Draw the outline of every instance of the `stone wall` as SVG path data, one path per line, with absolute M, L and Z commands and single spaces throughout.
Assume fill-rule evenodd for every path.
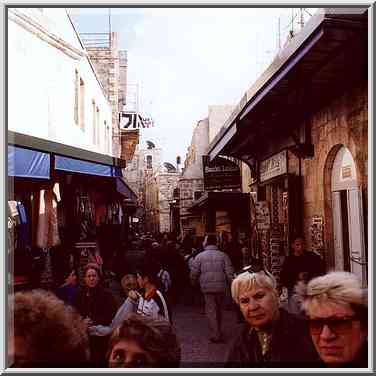
M 302 167 L 304 202 L 303 206 L 304 228 L 308 247 L 311 247 L 309 230 L 313 216 L 318 215 L 324 217 L 324 240 L 330 267 L 330 254 L 334 253 L 331 196 L 331 172 L 335 156 L 340 147 L 344 146 L 350 150 L 356 164 L 359 189 L 367 193 L 368 136 L 368 109 L 367 82 L 360 82 L 355 86 L 351 87 L 339 97 L 335 98 L 312 115 L 312 142 L 315 147 L 315 157 L 311 160 L 303 160 Z M 289 172 L 292 165 L 289 160 Z

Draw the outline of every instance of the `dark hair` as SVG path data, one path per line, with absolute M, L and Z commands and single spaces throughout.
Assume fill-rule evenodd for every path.
M 128 318 L 124 320 L 121 326 L 115 330 L 110 340 L 106 358 L 109 359 L 113 347 L 122 340 L 131 340 L 136 342 L 142 349 L 150 354 L 155 361 L 155 366 L 160 367 L 179 367 L 181 356 L 181 352 L 180 345 L 175 332 L 173 328 L 168 321 L 162 320 L 157 320 L 135 314 L 131 314 Z
M 216 234 L 208 234 L 207 239 L 207 240 L 206 244 L 209 245 L 217 245 L 217 239 Z
M 73 307 L 66 305 L 53 294 L 44 290 L 30 290 L 32 291 L 18 292 L 14 295 L 14 305 L 12 314 L 14 314 L 14 335 L 22 337 L 26 342 L 29 353 L 25 364 L 19 365 L 26 367 L 35 367 L 39 366 L 48 367 L 78 367 L 87 366 L 89 354 L 89 342 L 86 327 L 79 314 Z
M 297 234 L 292 235 L 290 239 L 290 244 L 292 244 L 295 240 L 300 239 L 304 241 L 304 235 L 300 233 L 295 233 Z
M 158 263 L 153 260 L 143 260 L 139 265 L 137 269 L 137 273 L 143 278 L 148 277 L 150 283 L 155 284 L 158 288 L 160 282 L 158 276 L 159 271 L 160 269 L 160 265 L 158 265 Z

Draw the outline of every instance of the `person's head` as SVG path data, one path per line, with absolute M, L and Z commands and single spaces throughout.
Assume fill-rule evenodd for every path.
M 121 283 L 121 285 L 123 289 L 125 295 L 128 296 L 128 295 L 131 290 L 136 290 L 137 288 L 137 276 L 133 274 L 127 274 L 122 278 Z
M 295 256 L 299 256 L 303 254 L 304 250 L 304 239 L 302 235 L 297 235 L 293 237 L 291 241 L 291 247 L 292 251 Z
M 158 274 L 160 269 L 159 265 L 155 262 L 151 260 L 144 260 L 139 266 L 137 270 L 137 282 L 139 287 L 141 288 L 145 288 L 149 286 L 153 286 L 158 287 L 159 281 Z
M 14 358 L 14 367 L 78 367 L 85 366 L 89 357 L 89 345 L 86 327 L 77 311 L 72 307 L 66 305 L 54 295 L 44 290 L 34 290 L 16 293 L 11 304 L 11 312 L 14 316 L 14 336 L 10 338 L 10 344 L 9 349 L 11 358 Z
M 209 245 L 217 245 L 217 239 L 216 234 L 212 233 L 209 233 L 206 238 L 206 246 Z
M 180 345 L 172 327 L 167 321 L 161 320 L 154 320 L 140 315 L 132 314 L 123 323 L 119 328 L 115 330 L 111 338 L 107 354 L 108 363 L 110 368 L 121 367 L 179 367 L 181 355 Z
M 152 249 L 158 249 L 159 247 L 159 243 L 157 242 L 153 242 L 151 245 Z
M 85 286 L 89 288 L 93 288 L 97 286 L 99 284 L 101 276 L 100 269 L 94 264 L 88 264 L 84 269 L 84 280 Z
M 231 288 L 232 299 L 237 303 L 245 319 L 251 327 L 260 328 L 266 327 L 279 317 L 279 300 L 276 281 L 270 273 L 258 268 L 256 269 L 261 271 L 252 272 L 252 270 L 246 271 L 237 276 L 232 283 Z
M 307 285 L 303 301 L 303 307 L 309 319 L 311 336 L 316 349 L 321 358 L 327 365 L 334 366 L 338 366 L 355 360 L 359 354 L 367 340 L 368 318 L 368 307 L 366 290 L 361 288 L 360 282 L 354 274 L 343 272 L 331 272 L 327 274 L 313 279 Z

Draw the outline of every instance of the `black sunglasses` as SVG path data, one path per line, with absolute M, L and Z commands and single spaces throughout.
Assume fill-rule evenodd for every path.
M 337 335 L 348 332 L 350 329 L 351 331 L 353 321 L 360 320 L 356 315 L 352 316 L 339 318 L 334 317 L 322 319 L 308 319 L 311 334 L 316 335 L 320 335 L 322 331 L 324 326 L 327 326 L 330 330 L 332 332 Z

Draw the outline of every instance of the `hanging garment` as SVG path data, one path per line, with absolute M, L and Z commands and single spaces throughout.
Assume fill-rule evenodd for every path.
M 17 204 L 17 208 L 19 215 L 20 222 L 18 226 L 17 225 L 18 235 L 18 247 L 21 248 L 25 248 L 29 246 L 30 246 L 29 227 L 28 219 L 24 205 L 20 202 L 18 200 Z
M 11 217 L 16 221 L 16 224 L 18 224 L 20 223 L 20 219 L 19 214 L 17 207 L 17 202 L 15 201 L 8 201 L 8 212 Z
M 47 289 L 47 290 L 52 288 L 54 280 L 53 277 L 52 263 L 51 259 L 50 248 L 45 248 L 44 250 L 43 248 L 44 256 L 44 268 L 41 274 L 40 280 L 41 286 L 42 288 Z
M 56 246 L 60 244 L 60 239 L 58 230 L 57 209 L 57 203 L 53 193 L 52 189 L 47 189 L 40 192 L 39 208 L 38 217 L 38 224 L 36 244 L 39 248 L 48 248 Z

